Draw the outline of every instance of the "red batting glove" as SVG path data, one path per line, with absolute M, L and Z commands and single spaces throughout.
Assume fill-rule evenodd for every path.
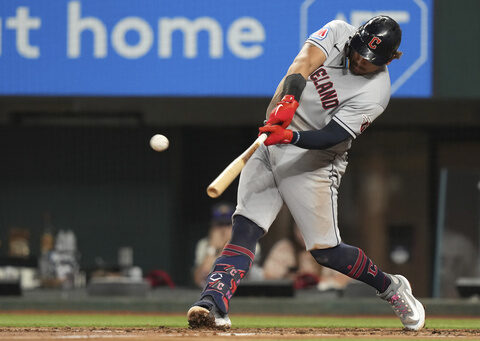
M 265 140 L 264 144 L 267 146 L 277 144 L 289 144 L 293 137 L 293 131 L 288 129 L 284 129 L 281 125 L 266 125 L 259 128 L 260 134 L 265 133 L 269 134 L 268 138 Z
M 280 124 L 283 128 L 287 128 L 291 122 L 295 113 L 297 108 L 298 108 L 299 104 L 292 95 L 285 95 L 280 102 L 278 102 L 276 106 L 272 111 L 266 124 L 272 124 L 270 125 Z

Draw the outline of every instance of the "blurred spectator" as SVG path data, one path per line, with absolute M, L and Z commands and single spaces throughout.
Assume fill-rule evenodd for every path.
M 72 230 L 65 231 L 61 230 L 57 234 L 55 244 L 55 253 L 53 257 L 56 267 L 57 278 L 60 279 L 64 288 L 72 288 L 74 285 L 74 280 L 79 270 L 77 246 L 76 243 L 76 237 Z
M 47 287 L 58 286 L 59 284 L 56 280 L 56 272 L 55 265 L 52 259 L 53 252 L 55 240 L 54 237 L 53 232 L 49 230 L 45 230 L 41 237 L 40 251 L 39 264 L 39 273 L 41 282 L 43 286 Z
M 228 203 L 220 203 L 213 206 L 212 211 L 212 216 L 208 236 L 201 239 L 196 243 L 195 258 L 193 276 L 195 284 L 199 287 L 205 286 L 205 280 L 210 272 L 215 261 L 219 256 L 225 246 L 231 238 L 232 230 L 232 215 L 235 209 L 234 206 Z M 260 258 L 260 247 L 257 243 L 257 250 L 254 264 L 247 278 L 253 279 L 261 276 L 257 263 Z
M 39 264 L 42 285 L 46 287 L 61 287 L 67 289 L 73 288 L 76 284 L 75 282 L 80 279 L 79 254 L 77 248 L 76 237 L 73 231 L 69 230 L 59 230 L 55 238 L 48 232 L 42 236 L 41 253 Z
M 9 232 L 9 243 L 8 256 L 16 258 L 28 258 L 30 255 L 30 244 L 29 246 L 30 238 L 30 233 L 28 229 L 22 228 L 11 228 Z
M 167 286 L 171 288 L 175 288 L 175 284 L 172 279 L 170 275 L 165 271 L 161 270 L 151 270 L 146 277 L 146 280 L 149 282 L 151 287 L 154 288 L 160 287 Z
M 464 235 L 450 229 L 444 231 L 440 272 L 441 290 L 441 296 L 445 298 L 454 298 L 459 296 L 456 286 L 456 280 L 461 277 L 474 277 L 478 275 L 475 265 L 477 259 L 477 255 L 473 243 Z
M 294 224 L 292 238 L 285 238 L 278 241 L 271 249 L 263 265 L 263 272 L 264 278 L 268 280 L 283 279 L 290 279 L 294 281 L 294 287 L 297 289 L 307 288 L 316 286 L 319 290 L 325 290 L 334 289 L 339 290 L 344 288 L 350 280 L 348 277 L 336 271 L 323 267 L 317 263 L 310 253 L 306 250 L 302 235 L 296 224 Z

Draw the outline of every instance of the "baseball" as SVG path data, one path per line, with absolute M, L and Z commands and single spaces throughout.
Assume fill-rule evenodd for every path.
M 160 152 L 166 150 L 169 146 L 169 142 L 168 138 L 163 135 L 159 134 L 155 134 L 150 140 L 150 145 L 152 149 L 158 152 Z

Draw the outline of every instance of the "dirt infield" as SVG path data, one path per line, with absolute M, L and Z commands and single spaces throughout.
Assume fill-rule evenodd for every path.
M 203 329 L 175 328 L 160 327 L 158 328 L 0 328 L 0 340 L 59 340 L 66 339 L 73 340 L 77 339 L 100 340 L 145 340 L 149 341 L 170 339 L 193 340 L 230 340 L 234 339 L 238 340 L 267 339 L 273 340 L 278 339 L 334 339 L 350 338 L 369 339 L 399 339 L 422 340 L 449 339 L 480 340 L 480 330 L 459 330 L 427 329 L 417 332 L 413 332 L 400 329 L 368 328 L 263 328 L 233 329 L 224 331 Z

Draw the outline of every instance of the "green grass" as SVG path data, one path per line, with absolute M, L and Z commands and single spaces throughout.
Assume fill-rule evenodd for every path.
M 0 313 L 0 327 L 153 327 L 187 327 L 185 315 L 157 315 L 101 314 L 59 314 L 55 313 L 35 314 Z M 247 316 L 234 314 L 231 317 L 234 328 L 279 327 L 285 328 L 294 327 L 319 328 L 324 327 L 335 327 L 352 328 L 356 327 L 371 328 L 402 328 L 401 324 L 397 318 L 371 317 L 364 318 L 346 317 L 302 316 Z M 480 329 L 480 319 L 465 319 L 431 318 L 427 320 L 426 327 L 432 329 Z

